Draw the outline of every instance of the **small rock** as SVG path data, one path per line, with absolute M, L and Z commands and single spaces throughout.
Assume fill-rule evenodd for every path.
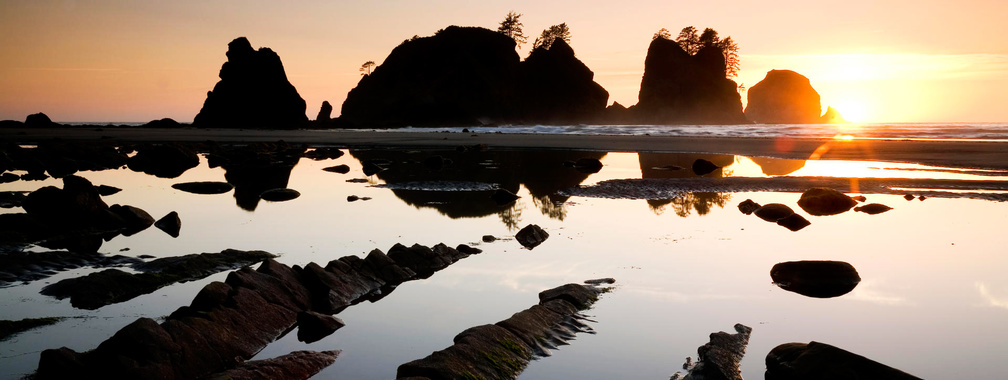
M 592 279 L 584 281 L 585 284 L 592 285 L 613 284 L 617 281 L 613 278 L 601 278 L 597 279 Z
M 301 194 L 297 191 L 292 189 L 285 188 L 281 189 L 272 189 L 264 191 L 260 196 L 260 198 L 267 201 L 278 202 L 286 201 L 298 198 Z
M 482 241 L 485 242 L 490 243 L 496 241 L 494 240 L 498 240 L 492 235 L 485 235 L 482 237 Z
M 798 205 L 805 211 L 812 215 L 819 216 L 836 215 L 848 211 L 858 203 L 855 200 L 841 192 L 830 188 L 816 187 L 805 191 L 799 200 Z
M 467 255 L 471 255 L 478 254 L 482 253 L 482 250 L 477 248 L 472 247 L 465 244 L 461 244 L 456 247 L 456 250 L 463 254 Z
M 348 179 L 344 182 L 351 183 L 368 183 L 368 179 L 360 178 L 351 178 L 353 179 Z
M 350 202 L 354 202 L 361 199 L 359 197 L 355 195 L 350 195 L 348 196 L 347 197 L 347 201 Z
M 189 193 L 209 195 L 210 194 L 220 194 L 228 192 L 232 190 L 234 186 L 226 182 L 204 181 L 200 182 L 190 182 L 173 184 L 172 188 Z
M 923 195 L 922 195 L 918 197 L 919 202 L 920 201 L 923 201 L 927 198 Z
M 692 170 L 696 175 L 701 176 L 711 173 L 720 168 L 720 167 L 710 161 L 703 159 L 697 159 L 692 166 Z
M 748 199 L 738 204 L 738 208 L 743 214 L 747 215 L 751 214 L 762 206 L 755 202 L 750 199 Z
M 530 224 L 518 232 L 515 237 L 521 245 L 531 250 L 546 240 L 549 236 L 549 234 L 537 225 Z
M 858 202 L 864 202 L 868 199 L 865 196 L 861 195 L 857 196 L 855 196 L 851 198 Z
M 176 238 L 179 236 L 181 225 L 181 221 L 179 216 L 176 211 L 172 211 L 154 223 L 154 226 L 168 234 L 174 238 Z
M 324 168 L 322 170 L 329 172 L 337 173 L 341 174 L 345 174 L 349 173 L 350 169 L 349 165 L 347 165 L 343 164 Z
M 893 208 L 882 204 L 873 203 L 853 208 L 857 212 L 862 212 L 871 215 L 882 213 L 888 211 Z
M 911 194 L 907 194 L 903 197 L 908 201 L 910 201 L 914 199 L 915 198 L 914 195 Z
M 837 261 L 795 261 L 775 264 L 770 272 L 772 280 L 782 289 L 815 298 L 829 298 L 843 295 L 853 290 L 861 280 L 855 268 L 849 263 Z
M 763 206 L 755 210 L 754 212 L 757 217 L 769 222 L 776 222 L 795 213 L 789 206 L 777 203 L 772 203 Z
M 806 219 L 802 216 L 796 213 L 794 213 L 786 217 L 779 219 L 777 222 L 778 225 L 785 227 L 792 231 L 798 231 L 812 224 Z

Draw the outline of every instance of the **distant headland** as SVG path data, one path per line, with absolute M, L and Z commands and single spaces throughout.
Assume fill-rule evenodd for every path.
M 665 28 L 656 33 L 648 47 L 637 104 L 626 107 L 618 103 L 608 104 L 609 92 L 594 80 L 594 72 L 576 57 L 565 23 L 548 28 L 536 39 L 526 59 L 522 60 L 516 50 L 525 40 L 515 14 L 510 14 L 497 31 L 479 27 L 449 26 L 428 37 L 415 36 L 397 45 L 379 66 L 370 61 L 362 67 L 362 77 L 343 102 L 339 116 L 332 116 L 333 105 L 323 101 L 315 121 L 306 118 L 307 104 L 288 80 L 280 56 L 269 48 L 254 49 L 244 36 L 229 42 L 219 81 L 209 92 L 191 126 L 202 128 L 289 129 L 376 128 L 561 124 L 654 125 L 698 124 L 789 124 L 845 122 L 831 106 L 821 115 L 820 97 L 805 76 L 789 70 L 773 70 L 747 91 L 747 109 L 742 109 L 741 94 L 745 90 L 730 78 L 738 71 L 737 47 L 730 37 L 719 39 L 716 32 L 709 28 L 699 35 L 694 27 L 685 27 L 675 40 Z M 29 115 L 24 122 L 8 120 L 0 122 L 0 127 L 58 126 L 43 113 Z M 185 126 L 169 118 L 147 122 L 146 127 L 174 127 Z

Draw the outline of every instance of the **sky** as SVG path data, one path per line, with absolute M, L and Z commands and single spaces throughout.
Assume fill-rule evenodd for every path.
M 449 25 L 496 27 L 509 11 L 521 13 L 526 35 L 535 36 L 548 26 L 566 22 L 572 33 L 571 46 L 614 100 L 626 106 L 636 103 L 647 48 L 655 31 L 665 27 L 675 34 L 685 26 L 710 27 L 735 40 L 740 48 L 741 73 L 735 80 L 751 88 L 771 69 L 790 69 L 807 76 L 822 98 L 822 107 L 833 106 L 852 122 L 1008 122 L 1008 0 L 913 1 L 859 0 L 832 2 L 793 0 L 762 2 L 747 0 L 669 1 L 460 1 L 456 0 L 414 1 L 388 0 L 356 1 L 305 0 L 296 2 L 251 1 L 92 1 L 0 0 L 0 119 L 23 120 L 29 113 L 44 112 L 56 122 L 141 122 L 167 117 L 190 123 L 215 83 L 230 40 L 245 35 L 255 47 L 270 47 L 281 56 L 288 78 L 308 104 L 306 114 L 313 120 L 323 100 L 334 104 L 334 117 L 349 90 L 360 80 L 359 66 L 370 59 L 380 64 L 395 46 L 414 35 L 428 36 Z M 528 56 L 528 44 L 518 54 Z

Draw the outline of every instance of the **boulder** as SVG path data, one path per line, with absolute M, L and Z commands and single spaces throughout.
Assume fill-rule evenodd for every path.
M 798 231 L 810 225 L 812 223 L 802 216 L 794 212 L 793 214 L 777 220 L 777 224 L 786 228 L 792 231 Z
M 872 203 L 853 208 L 857 212 L 862 212 L 871 215 L 873 215 L 889 211 L 893 208 L 886 205 L 876 203 Z
M 790 70 L 772 70 L 767 73 L 765 78 L 748 89 L 747 94 L 748 102 L 745 111 L 745 116 L 753 122 L 771 124 L 794 124 L 817 123 L 822 122 L 821 113 L 820 96 L 811 85 L 809 79 L 800 74 Z
M 853 290 L 861 280 L 855 268 L 849 263 L 837 261 L 795 261 L 775 264 L 770 272 L 771 277 L 775 284 L 783 289 L 810 297 L 819 298 L 830 298 L 843 295 Z
M 194 182 L 177 183 L 172 185 L 172 188 L 189 193 L 200 194 L 220 194 L 228 192 L 232 190 L 234 186 L 226 182 L 204 181 Z
M 195 151 L 189 147 L 178 144 L 158 144 L 154 145 L 145 145 L 138 148 L 136 154 L 127 161 L 127 165 L 131 170 L 156 176 L 160 178 L 176 178 L 186 171 L 199 165 L 200 160 Z
M 52 186 L 43 187 L 27 195 L 21 205 L 30 217 L 42 223 L 58 230 L 89 229 L 112 229 L 118 227 L 119 223 L 114 216 L 110 214 L 108 205 L 102 200 L 95 187 L 86 179 L 76 176 L 63 177 L 64 188 L 60 189 Z
M 741 99 L 735 82 L 725 77 L 726 65 L 721 51 L 715 47 L 705 47 L 692 57 L 674 41 L 659 37 L 651 42 L 645 60 L 645 66 L 639 94 L 639 102 L 629 109 L 638 122 L 650 124 L 681 124 L 686 123 L 709 124 L 740 124 L 746 122 L 742 109 Z
M 323 122 L 331 120 L 331 115 L 333 108 L 331 104 L 327 101 L 323 101 L 321 105 L 319 113 L 317 114 L 316 121 L 320 121 Z
M 280 129 L 294 129 L 304 127 L 308 121 L 306 114 L 306 103 L 288 79 L 279 56 L 269 48 L 254 49 L 245 37 L 239 37 L 228 44 L 227 61 L 223 64 L 219 74 L 220 80 L 207 95 L 204 105 L 193 121 L 193 127 L 200 127 Z
M 342 164 L 338 165 L 324 168 L 322 170 L 329 172 L 342 174 L 346 174 L 349 173 L 350 169 L 349 165 Z
M 531 250 L 538 246 L 548 238 L 549 234 L 536 224 L 530 224 L 523 228 L 515 235 L 515 239 L 523 246 Z
M 795 213 L 789 206 L 778 203 L 771 203 L 758 208 L 753 213 L 758 217 L 769 222 L 776 222 Z
M 292 189 L 283 188 L 285 189 L 272 189 L 264 191 L 260 196 L 263 200 L 274 202 L 279 202 L 286 201 L 298 198 L 301 194 L 297 191 Z
M 746 200 L 742 202 L 738 205 L 738 209 L 745 215 L 750 215 L 762 206 L 755 202 L 750 199 L 746 199 Z
M 827 107 L 827 110 L 823 114 L 820 119 L 820 123 L 828 124 L 831 123 L 849 123 L 837 110 L 832 107 Z
M 912 380 L 921 380 L 919 378 L 862 356 L 827 344 L 813 341 L 806 344 L 802 343 L 787 343 L 779 345 L 770 351 L 765 359 L 766 365 L 765 380 L 840 380 L 863 379 Z
M 49 127 L 58 126 L 45 114 L 40 112 L 33 114 L 27 116 L 23 126 L 31 128 L 45 127 Z
M 300 311 L 297 316 L 298 330 L 297 337 L 299 341 L 307 343 L 313 343 L 326 337 L 346 325 L 343 321 L 331 315 L 323 314 L 311 311 Z
M 816 187 L 805 191 L 799 199 L 798 204 L 802 209 L 812 215 L 819 216 L 836 215 L 848 211 L 858 203 L 855 200 L 841 192 L 830 188 Z
M 155 227 L 163 231 L 168 234 L 174 238 L 178 237 L 180 233 L 181 223 L 180 217 L 176 211 L 171 211 L 171 212 L 158 220 L 154 224 Z
M 154 224 L 155 220 L 150 214 L 143 210 L 133 206 L 116 204 L 109 207 L 109 211 L 120 218 L 122 222 L 122 235 L 129 236 L 144 230 Z

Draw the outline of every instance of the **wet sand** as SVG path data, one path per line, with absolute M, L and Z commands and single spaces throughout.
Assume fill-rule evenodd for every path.
M 0 129 L 0 139 L 20 143 L 32 143 L 58 138 L 66 140 L 108 140 L 133 142 L 182 141 L 212 141 L 224 143 L 279 141 L 346 148 L 452 148 L 465 145 L 484 144 L 492 148 L 527 149 L 554 149 L 623 152 L 707 153 L 801 159 L 889 161 L 953 167 L 1008 170 L 1008 141 L 961 141 L 860 139 L 846 140 L 823 138 L 775 138 L 631 136 L 471 133 L 451 133 L 379 131 L 267 130 L 204 129 L 94 128 L 72 127 L 45 129 Z

